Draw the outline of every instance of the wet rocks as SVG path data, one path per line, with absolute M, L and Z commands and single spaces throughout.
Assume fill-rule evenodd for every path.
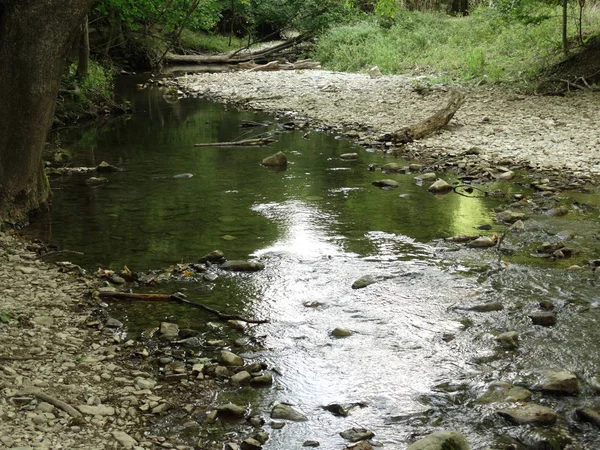
M 283 167 L 287 166 L 288 160 L 286 155 L 282 152 L 278 152 L 275 154 L 267 157 L 262 160 L 261 165 L 269 167 Z
M 221 351 L 219 360 L 224 364 L 228 366 L 243 366 L 244 364 L 244 359 L 239 356 L 231 352 L 227 351 Z
M 509 383 L 505 382 L 494 382 L 489 386 L 487 392 L 477 399 L 477 403 L 485 404 L 494 403 L 511 403 L 513 402 L 518 403 L 529 402 L 532 396 L 532 392 L 520 386 L 513 386 Z
M 344 328 L 337 327 L 332 330 L 330 334 L 335 337 L 347 337 L 353 335 L 352 331 L 348 330 Z
M 465 437 L 461 433 L 454 431 L 439 431 L 431 434 L 426 437 L 415 442 L 407 447 L 407 450 L 443 450 L 447 449 L 458 450 L 470 450 L 470 447 Z
M 179 328 L 177 324 L 165 322 L 162 322 L 160 326 L 160 332 L 162 337 L 169 340 L 178 338 L 179 333 Z
M 217 406 L 217 410 L 218 414 L 223 415 L 236 417 L 241 418 L 245 416 L 247 412 L 247 408 L 230 402 L 222 405 Z
M 105 161 L 103 161 L 96 167 L 96 171 L 100 173 L 120 172 L 124 170 L 124 169 L 115 166 L 110 164 Z
M 366 287 L 377 282 L 377 280 L 371 275 L 365 275 L 354 281 L 352 285 L 352 289 L 361 289 Z
M 526 404 L 526 405 L 510 408 L 505 408 L 497 410 L 496 413 L 510 421 L 512 423 L 518 425 L 550 425 L 556 422 L 557 416 L 556 412 L 547 407 L 535 404 Z
M 227 260 L 226 259 L 222 251 L 218 250 L 215 250 L 199 258 L 199 262 L 202 263 L 207 263 L 219 264 L 223 263 Z
M 220 266 L 223 270 L 238 272 L 254 272 L 259 271 L 264 269 L 264 264 L 258 262 L 241 260 L 230 260 L 232 261 L 227 261 Z
M 85 184 L 91 187 L 95 187 L 107 184 L 108 183 L 108 179 L 103 177 L 91 177 L 85 180 Z
M 307 421 L 308 419 L 305 415 L 296 410 L 290 406 L 283 404 L 277 404 L 272 409 L 270 417 L 273 419 L 280 419 L 294 421 Z
M 354 160 L 358 159 L 358 153 L 346 153 L 341 155 L 340 154 L 340 159 L 345 160 Z
M 446 194 L 452 191 L 454 187 L 442 179 L 438 179 L 438 180 L 428 187 L 428 191 L 435 194 Z
M 549 327 L 555 325 L 557 320 L 555 312 L 551 311 L 536 311 L 538 312 L 533 312 L 528 315 L 534 325 L 544 326 L 545 327 Z
M 467 243 L 466 246 L 470 248 L 489 248 L 495 246 L 497 243 L 497 237 L 495 236 L 490 237 L 486 236 L 482 236 L 478 238 Z
M 585 407 L 581 407 L 576 409 L 576 415 L 579 420 L 586 422 L 591 423 L 600 429 L 600 411 L 596 408 Z
M 545 392 L 556 394 L 569 395 L 574 395 L 579 393 L 580 388 L 577 376 L 567 371 L 550 371 L 545 373 L 542 380 L 539 385 L 539 389 Z
M 356 442 L 365 440 L 370 439 L 376 435 L 373 432 L 365 428 L 360 428 L 354 427 L 347 430 L 343 431 L 339 433 L 341 437 L 352 442 Z
M 496 337 L 496 340 L 501 347 L 509 350 L 513 350 L 519 348 L 519 336 L 517 332 L 513 331 L 509 331 L 501 334 Z
M 373 182 L 372 181 L 372 185 L 383 188 L 387 188 L 389 189 L 393 188 L 397 188 L 401 185 L 396 181 L 391 179 L 383 179 L 381 180 L 377 180 Z
M 507 210 L 501 212 L 496 215 L 496 219 L 501 222 L 512 224 L 518 221 L 522 221 L 526 220 L 526 216 L 524 213 Z

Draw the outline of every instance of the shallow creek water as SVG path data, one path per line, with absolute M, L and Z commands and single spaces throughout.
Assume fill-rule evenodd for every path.
M 110 314 L 123 320 L 133 337 L 165 320 L 200 331 L 208 339 L 246 339 L 247 347 L 229 346 L 248 359 L 265 361 L 277 371 L 272 389 L 229 389 L 217 400 L 243 403 L 266 418 L 270 437 L 264 449 L 297 449 L 307 440 L 319 440 L 322 449 L 343 448 L 345 442 L 337 433 L 352 427 L 367 427 L 386 448 L 403 449 L 417 438 L 442 428 L 463 431 L 474 449 L 505 448 L 505 435 L 530 443 L 542 431 L 556 434 L 558 429 L 567 430 L 584 449 L 600 448 L 600 440 L 589 424 L 576 422 L 572 413 L 577 406 L 595 406 L 594 392 L 584 381 L 600 371 L 599 299 L 595 273 L 554 268 L 555 263 L 522 258 L 502 269 L 494 250 L 450 250 L 436 239 L 461 234 L 477 234 L 476 225 L 492 224 L 491 232 L 505 229 L 494 221 L 493 208 L 508 202 L 500 197 L 470 198 L 452 194 L 437 198 L 415 182 L 414 175 L 385 175 L 367 170 L 368 164 L 398 161 L 392 156 L 369 152 L 331 134 L 304 130 L 275 134 L 279 142 L 267 148 L 194 148 L 193 143 L 229 141 L 279 129 L 275 124 L 287 121 L 260 113 L 228 111 L 224 106 L 199 99 L 168 100 L 159 90 L 131 91 L 129 81 L 123 88 L 135 112 L 132 117 L 60 134 L 61 145 L 73 153 L 76 164 L 93 166 L 104 160 L 127 170 L 108 175 L 109 184 L 95 188 L 85 186 L 85 175 L 53 179 L 54 207 L 52 214 L 37 225 L 39 235 L 50 242 L 85 255 L 70 259 L 90 270 L 130 268 L 135 271 L 166 268 L 173 264 L 192 262 L 212 250 L 221 249 L 228 259 L 252 259 L 265 263 L 265 271 L 248 274 L 219 273 L 217 281 L 180 281 L 160 285 L 154 290 L 167 293 L 183 291 L 187 297 L 226 312 L 271 320 L 269 324 L 253 326 L 243 334 L 223 326 L 206 313 L 167 303 L 110 304 Z M 511 426 L 495 414 L 495 406 L 474 403 L 492 381 L 527 384 L 539 369 L 563 369 L 578 374 L 583 384 L 580 396 L 563 398 L 534 393 L 534 401 L 555 408 L 560 414 L 558 425 L 548 430 Z M 570 263 L 582 263 L 594 256 L 597 211 L 571 219 L 535 218 L 533 229 L 543 230 L 550 237 L 564 228 L 577 229 L 573 245 L 584 246 L 586 254 Z M 272 404 L 287 401 L 308 416 L 307 422 L 289 423 L 281 430 L 270 430 L 268 416 Z M 560 317 L 557 326 L 549 328 L 533 327 L 526 315 L 543 299 L 554 301 Z M 515 351 L 497 350 L 494 335 L 511 329 L 521 333 L 521 347 Z M 261 167 L 261 159 L 280 150 L 291 160 L 285 172 Z M 503 311 L 476 313 L 455 308 L 494 300 L 504 304 Z M 363 405 L 352 408 L 349 417 L 336 417 L 321 407 L 330 403 Z M 401 183 L 399 189 L 383 190 L 370 185 L 374 180 L 391 177 Z M 201 435 L 182 430 L 179 423 L 170 423 L 172 433 L 180 433 L 182 441 L 197 442 Z M 351 289 L 352 282 L 364 275 L 372 275 L 379 281 L 361 290 Z M 353 331 L 351 336 L 337 339 L 329 334 L 336 326 Z M 522 188 L 508 184 L 485 186 L 490 189 L 502 188 L 509 196 Z M 267 122 L 264 127 L 247 129 L 239 127 L 243 121 Z M 357 151 L 358 161 L 341 161 L 340 154 Z M 233 425 L 218 425 L 212 432 L 226 434 Z M 194 174 L 188 178 L 173 177 L 184 172 Z M 451 334 L 456 338 L 447 342 L 441 337 Z M 598 202 L 592 195 L 581 200 Z

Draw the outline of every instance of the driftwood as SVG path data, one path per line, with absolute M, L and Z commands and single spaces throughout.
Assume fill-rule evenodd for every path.
M 446 126 L 453 117 L 456 112 L 463 104 L 465 100 L 465 95 L 454 90 L 450 95 L 446 106 L 434 114 L 423 121 L 405 128 L 399 130 L 392 134 L 395 143 L 408 143 L 422 138 Z
M 256 324 L 269 323 L 269 320 L 250 319 L 237 315 L 228 315 L 200 303 L 192 302 L 177 294 L 159 294 L 153 293 L 147 294 L 118 292 L 100 292 L 100 297 L 103 298 L 126 299 L 132 300 L 167 301 L 174 301 L 192 307 L 204 310 L 215 315 L 222 320 L 239 320 L 244 322 Z
M 33 395 L 40 400 L 48 403 L 64 411 L 76 420 L 83 417 L 81 413 L 72 406 L 56 398 L 41 392 L 38 388 L 30 388 L 26 389 L 25 393 L 29 395 Z
M 291 48 L 308 38 L 306 35 L 301 35 L 293 39 L 288 40 L 280 44 L 252 52 L 243 52 L 239 49 L 226 54 L 216 55 L 179 55 L 170 53 L 165 56 L 164 60 L 169 63 L 174 64 L 235 64 L 264 59 Z
M 220 147 L 243 146 L 266 146 L 278 141 L 271 138 L 253 138 L 244 140 L 228 142 L 204 143 L 194 144 L 194 147 Z
M 313 61 L 308 59 L 306 60 L 302 60 L 295 63 L 281 63 L 277 61 L 271 61 L 265 64 L 261 65 L 257 64 L 253 61 L 240 64 L 240 69 L 247 69 L 248 72 L 265 71 L 292 70 L 321 69 L 321 65 L 320 62 Z

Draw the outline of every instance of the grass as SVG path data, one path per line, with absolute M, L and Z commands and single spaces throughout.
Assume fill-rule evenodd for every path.
M 195 32 L 185 29 L 181 32 L 180 41 L 180 47 L 184 49 L 200 53 L 209 54 L 227 53 L 242 47 L 247 44 L 247 40 L 233 36 L 231 42 L 231 47 L 229 44 L 229 37 L 204 33 Z
M 436 79 L 508 81 L 525 80 L 549 64 L 561 58 L 561 30 L 559 9 L 546 11 L 551 18 L 537 24 L 526 24 L 516 21 L 507 22 L 496 11 L 486 8 L 481 8 L 472 12 L 471 16 L 457 18 L 434 12 L 402 12 L 390 28 L 380 27 L 376 21 L 368 21 L 336 28 L 329 31 L 318 43 L 315 56 L 327 69 L 347 71 L 363 71 L 377 65 L 384 74 L 411 73 L 427 74 Z M 585 15 L 584 29 L 600 29 L 600 14 L 597 8 L 590 8 Z M 573 18 L 569 24 L 572 35 L 577 34 Z

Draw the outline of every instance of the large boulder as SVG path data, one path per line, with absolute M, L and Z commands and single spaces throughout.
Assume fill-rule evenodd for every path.
M 465 437 L 460 433 L 453 431 L 441 431 L 439 432 L 435 432 L 424 438 L 417 441 L 409 446 L 406 450 L 470 450 L 470 447 Z
M 297 411 L 291 407 L 287 405 L 282 404 L 278 404 L 272 409 L 271 414 L 271 419 L 283 419 L 293 421 L 306 421 L 309 419 L 305 415 Z
M 287 166 L 288 160 L 286 155 L 282 152 L 278 152 L 275 154 L 267 157 L 262 160 L 262 165 L 269 167 L 282 167 Z
M 496 411 L 497 414 L 507 419 L 514 424 L 519 425 L 550 425 L 556 422 L 557 417 L 557 413 L 548 407 L 534 404 L 528 404 L 523 406 L 512 408 L 504 408 Z
M 431 185 L 428 189 L 429 192 L 436 194 L 444 194 L 448 193 L 453 190 L 453 186 L 448 183 L 442 179 L 438 179 L 436 182 Z

